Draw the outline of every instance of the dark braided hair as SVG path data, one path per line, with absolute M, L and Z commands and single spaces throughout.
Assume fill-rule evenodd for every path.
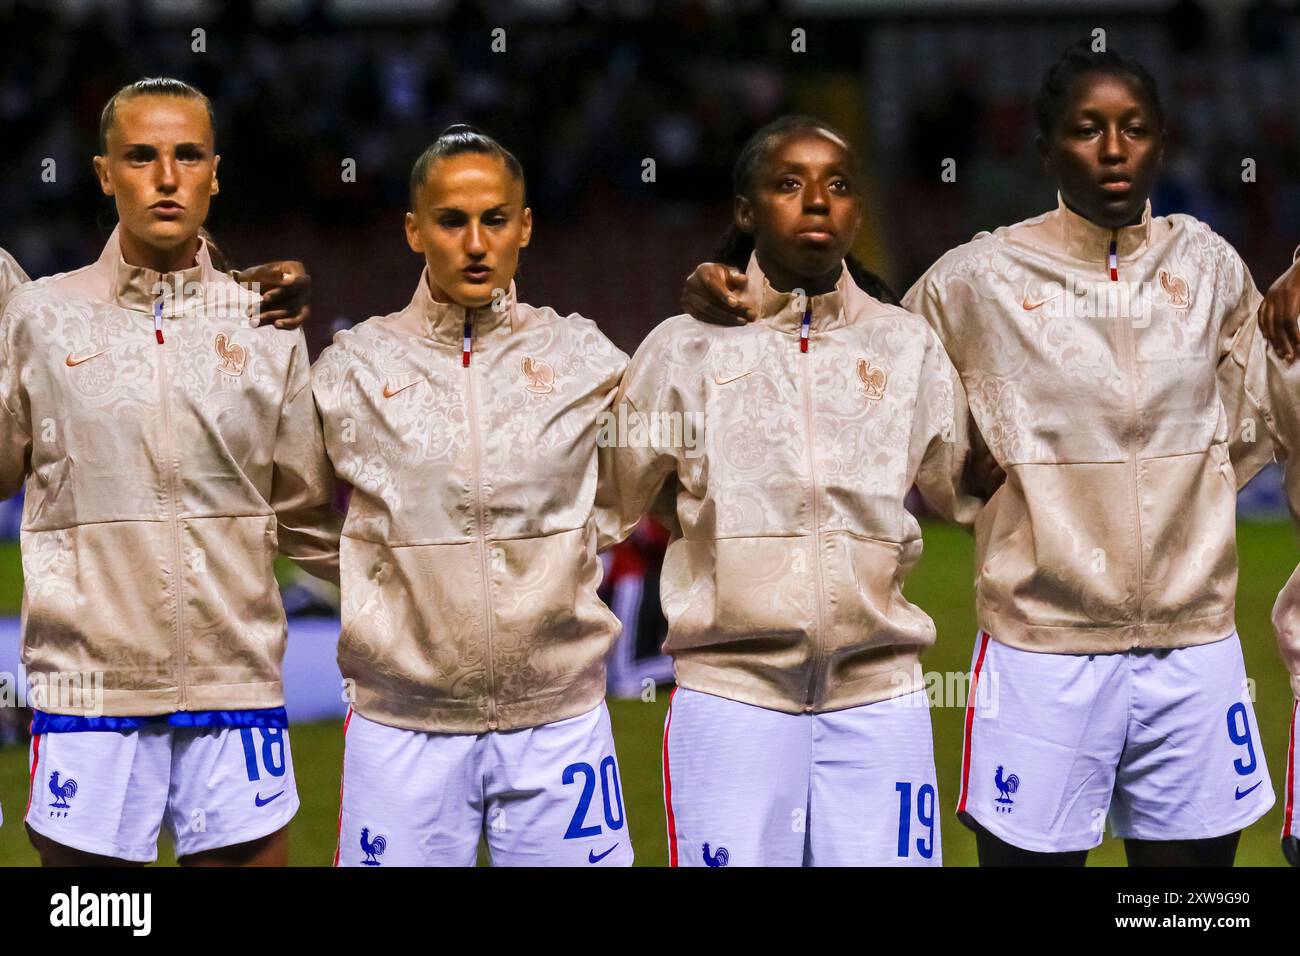
M 525 181 L 522 165 L 514 155 L 493 138 L 473 127 L 465 124 L 453 124 L 445 129 L 423 152 L 416 161 L 412 169 L 410 179 L 410 200 L 412 212 L 416 207 L 416 199 L 419 189 L 425 184 L 431 168 L 438 160 L 452 156 L 471 153 L 494 156 L 502 162 L 511 176 L 524 187 Z
M 777 141 L 788 133 L 805 130 L 822 131 L 846 143 L 846 138 L 827 122 L 809 115 L 787 115 L 774 120 L 757 131 L 743 146 L 733 168 L 733 189 L 737 196 L 749 196 L 754 174 L 759 165 L 769 157 Z M 738 228 L 733 222 L 725 233 L 715 254 L 716 260 L 729 266 L 744 270 L 754 249 L 754 237 Z M 853 280 L 858 287 L 880 301 L 896 305 L 900 304 L 899 298 L 882 278 L 869 270 L 850 254 L 845 257 L 845 264 Z M 857 155 L 849 148 L 850 159 L 857 167 Z
M 1165 123 L 1165 116 L 1155 79 L 1138 61 L 1111 51 L 1098 52 L 1091 50 L 1090 39 L 1084 38 L 1066 48 L 1046 72 L 1034 102 L 1034 112 L 1040 135 L 1047 140 L 1051 138 L 1069 97 L 1073 85 L 1081 75 L 1091 72 L 1102 72 L 1134 80 L 1153 108 L 1158 126 L 1163 130 Z

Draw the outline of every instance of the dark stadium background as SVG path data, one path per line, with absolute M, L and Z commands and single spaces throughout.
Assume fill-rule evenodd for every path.
M 404 306 L 422 267 L 401 237 L 410 165 L 423 146 L 452 121 L 479 124 L 516 152 L 525 166 L 536 228 L 518 280 L 526 300 L 593 317 L 629 353 L 653 325 L 676 311 L 684 275 L 712 252 L 729 216 L 731 162 L 750 131 L 784 111 L 814 112 L 838 124 L 858 146 L 869 172 L 861 256 L 901 292 L 939 255 L 977 232 L 1042 212 L 1056 200 L 1034 157 L 1031 98 L 1044 69 L 1066 43 L 1103 27 L 1110 47 L 1143 60 L 1160 82 L 1171 131 L 1155 212 L 1187 211 L 1207 221 L 1242 252 L 1262 292 L 1285 267 L 1300 236 L 1300 135 L 1293 96 L 1300 79 L 1300 19 L 1293 4 L 1266 2 L 948 2 L 566 2 L 416 3 L 404 0 L 51 4 L 0 0 L 0 242 L 36 277 L 94 260 L 112 223 L 90 169 L 99 110 L 116 87 L 144 75 L 175 75 L 199 85 L 215 103 L 222 189 L 208 226 L 235 264 L 294 257 L 308 263 L 315 289 L 309 339 L 315 354 L 337 327 Z M 1238 620 L 1279 805 L 1243 836 L 1240 864 L 1279 865 L 1280 794 L 1291 700 L 1267 619 L 1273 598 L 1300 556 L 1277 494 L 1276 475 L 1267 473 L 1244 494 Z M 967 670 L 974 629 L 970 537 L 927 522 L 925 553 L 907 594 L 935 617 L 940 641 L 923 663 L 930 672 Z M 666 863 L 659 756 L 666 687 L 652 700 L 611 701 L 633 839 L 641 865 Z M 332 855 L 342 738 L 333 721 L 295 725 L 292 735 L 303 808 L 293 826 L 293 863 L 325 864 Z M 8 822 L 0 832 L 0 866 L 35 862 L 20 823 L 28 780 L 15 710 L 0 707 L 0 792 Z M 962 710 L 947 705 L 934 711 L 946 862 L 974 863 L 973 839 L 954 819 Z M 0 616 L 17 616 L 22 593 L 14 503 L 0 506 Z M 1108 838 L 1093 863 L 1122 863 L 1121 845 Z M 957 162 L 956 183 L 939 182 L 940 163 Z M 806 52 L 791 52 L 791 30 L 806 30 Z M 1242 160 L 1256 160 L 1257 181 L 1242 183 Z M 506 52 L 491 52 L 495 28 L 506 30 Z M 356 182 L 342 181 L 343 160 L 356 160 Z M 56 161 L 55 183 L 39 177 L 46 158 Z M 195 28 L 204 30 L 205 53 L 191 52 Z M 655 182 L 641 179 L 646 158 L 655 159 Z

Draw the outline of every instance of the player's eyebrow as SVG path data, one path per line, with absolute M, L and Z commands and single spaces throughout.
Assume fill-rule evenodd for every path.
M 513 205 L 509 202 L 503 202 L 483 210 L 482 215 L 496 212 L 509 213 Z M 442 206 L 438 207 L 434 207 L 433 211 L 438 214 L 447 213 L 457 213 L 467 215 L 469 214 L 461 207 L 449 206 Z
M 1074 119 L 1105 119 L 1107 115 L 1105 108 L 1096 106 L 1080 105 L 1074 115 Z M 1146 116 L 1148 112 L 1141 103 L 1134 103 L 1119 114 L 1121 119 L 1126 120 L 1141 116 Z
M 823 167 L 819 165 L 813 166 L 793 160 L 780 164 L 776 170 L 777 175 L 788 173 L 806 174 L 810 168 L 818 169 L 825 168 L 830 174 L 843 176 L 847 178 L 851 177 L 851 169 L 841 160 L 837 160 Z
M 173 145 L 176 150 L 187 149 L 207 150 L 208 146 L 203 141 L 184 141 Z M 142 149 L 155 150 L 158 148 L 155 144 L 146 142 L 132 143 L 124 143 L 121 149 L 126 150 Z

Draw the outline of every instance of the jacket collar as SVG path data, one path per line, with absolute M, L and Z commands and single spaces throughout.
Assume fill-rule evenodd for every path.
M 476 350 L 481 342 L 491 341 L 509 334 L 514 324 L 517 304 L 515 283 L 512 281 L 506 295 L 498 304 L 469 309 L 457 304 L 439 302 L 431 296 L 427 264 L 422 272 L 418 286 L 406 311 L 412 321 L 412 330 L 417 326 L 420 332 L 439 343 L 462 348 L 466 321 L 471 322 Z
M 1145 204 L 1140 222 L 1114 230 L 1094 223 L 1069 209 L 1058 191 L 1058 205 L 1056 213 L 1061 226 L 1061 234 L 1067 254 L 1082 260 L 1106 262 L 1113 237 L 1117 238 L 1117 256 L 1122 259 L 1138 253 L 1145 249 L 1150 237 L 1151 223 L 1151 208 L 1149 199 Z
M 194 267 L 174 272 L 162 273 L 143 267 L 127 264 L 121 255 L 120 224 L 112 232 L 94 268 L 108 279 L 110 297 L 116 305 L 131 311 L 153 314 L 157 302 L 161 301 L 163 318 L 176 318 L 204 302 L 207 284 L 224 277 L 212 264 L 205 239 L 201 240 Z M 185 286 L 198 283 L 205 292 L 197 296 L 185 292 Z
M 852 298 L 852 291 L 860 292 L 849 275 L 847 268 L 842 266 L 840 277 L 832 291 L 808 299 L 790 292 L 779 292 L 772 287 L 759 265 L 756 253 L 752 253 L 747 268 L 746 298 L 756 307 L 757 321 L 783 332 L 798 335 L 807 306 L 811 301 L 812 313 L 810 327 L 812 332 L 822 332 L 846 324 L 844 306 L 847 298 Z

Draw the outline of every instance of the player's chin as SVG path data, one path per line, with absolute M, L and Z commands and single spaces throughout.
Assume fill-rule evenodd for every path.
M 805 244 L 797 250 L 795 271 L 799 274 L 811 277 L 819 277 L 839 270 L 848 251 L 834 244 Z
M 501 293 L 497 291 L 500 287 L 500 283 L 495 281 L 494 277 L 490 276 L 481 282 L 461 281 L 457 282 L 451 292 L 453 299 L 464 307 L 476 309 L 487 307 L 493 304 Z
M 144 236 L 151 245 L 159 249 L 171 249 L 190 241 L 197 237 L 201 223 L 197 222 L 187 222 L 179 220 L 163 220 L 150 222 L 146 226 Z

